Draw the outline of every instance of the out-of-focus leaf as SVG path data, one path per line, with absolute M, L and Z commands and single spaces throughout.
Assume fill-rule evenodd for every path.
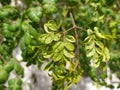
M 22 80 L 17 78 L 13 78 L 9 80 L 8 83 L 9 87 L 8 85 L 9 90 L 22 90 Z
M 0 84 L 4 84 L 7 80 L 9 76 L 9 75 L 5 69 L 4 68 L 0 68 Z
M 16 73 L 22 77 L 24 76 L 24 70 L 22 66 L 18 63 L 16 62 L 14 66 L 14 71 L 15 69 Z
M 46 54 L 48 53 L 44 53 L 43 57 L 46 58 L 51 58 L 53 54 L 54 53 Z
M 4 67 L 4 68 L 8 73 L 12 71 L 14 67 L 14 62 L 8 62 Z

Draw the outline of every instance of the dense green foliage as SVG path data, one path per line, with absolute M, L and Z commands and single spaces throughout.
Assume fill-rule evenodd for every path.
M 92 80 L 98 84 L 103 85 L 110 88 L 114 88 L 114 85 L 106 83 L 106 78 L 111 79 L 111 74 L 116 74 L 120 80 L 120 70 L 119 72 L 120 66 L 120 4 L 119 0 L 20 0 L 23 2 L 23 6 L 19 6 L 16 1 L 16 6 L 10 6 L 10 0 L 0 0 L 2 7 L 0 7 L 0 88 L 4 88 L 5 81 L 6 82 L 11 71 L 15 71 L 18 77 L 8 80 L 9 90 L 22 90 L 21 86 L 22 82 L 21 79 L 24 75 L 24 71 L 19 62 L 13 57 L 12 52 L 15 47 L 20 46 L 22 53 L 23 60 L 21 61 L 27 62 L 27 67 L 33 64 L 37 64 L 39 69 L 47 61 L 47 65 L 43 69 L 50 71 L 49 76 L 52 77 L 53 84 L 52 85 L 52 90 L 68 90 L 68 89 L 72 83 L 78 83 L 78 82 L 82 76 L 86 75 L 92 79 Z M 110 74 L 108 77 L 107 71 L 107 67 L 111 68 L 110 69 Z

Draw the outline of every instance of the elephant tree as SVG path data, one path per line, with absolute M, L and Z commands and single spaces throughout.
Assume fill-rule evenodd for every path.
M 4 83 L 8 80 L 8 86 L 9 90 L 22 90 L 22 83 L 21 78 L 24 77 L 24 70 L 21 66 L 19 61 L 16 60 L 12 54 L 13 49 L 19 45 L 22 51 L 23 62 L 27 62 L 27 67 L 33 64 L 37 64 L 39 69 L 47 61 L 47 65 L 43 68 L 51 73 L 49 75 L 52 79 L 52 90 L 65 90 L 69 89 L 70 85 L 73 83 L 78 83 L 81 77 L 85 75 L 89 77 L 98 84 L 103 85 L 110 88 L 114 88 L 113 84 L 108 84 L 105 79 L 107 78 L 111 79 L 112 74 L 116 74 L 120 80 L 120 51 L 120 20 L 120 0 L 21 0 L 23 6 L 21 6 L 15 1 L 16 5 L 14 6 L 10 5 L 11 0 L 1 0 L 0 15 L 0 87 L 4 89 Z M 12 70 L 15 70 L 17 77 L 9 80 L 8 78 Z M 107 67 L 110 68 L 110 75 L 107 74 Z M 119 83 L 118 88 L 120 87 Z

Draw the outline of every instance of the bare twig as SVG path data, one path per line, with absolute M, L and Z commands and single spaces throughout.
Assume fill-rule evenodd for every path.
M 77 61 L 77 65 L 76 63 L 75 70 L 79 64 L 79 58 L 80 60 L 79 52 L 80 54 L 79 49 L 79 38 L 78 40 L 79 37 L 77 31 L 77 25 L 75 23 L 72 13 L 70 11 L 70 17 L 72 21 L 73 27 L 75 33 L 76 43 L 76 56 L 78 60 Z
M 6 61 L 2 55 L 0 53 L 0 57 L 3 63 L 6 63 Z
M 87 32 L 87 30 L 81 27 L 78 27 L 77 25 L 77 29 L 79 29 L 85 32 Z
M 72 13 L 70 11 L 70 17 L 72 21 L 72 24 L 74 28 L 77 27 L 74 20 Z
M 63 32 L 63 34 L 64 34 L 74 29 L 74 27 L 72 27 Z

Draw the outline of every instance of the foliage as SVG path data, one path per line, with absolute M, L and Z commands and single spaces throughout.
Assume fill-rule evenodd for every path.
M 60 0 L 22 0 L 24 7 L 19 6 L 16 1 L 16 6 L 10 6 L 10 0 L 1 0 L 2 7 L 0 7 L 0 61 L 0 87 L 4 88 L 4 85 L 8 78 L 9 74 L 14 70 L 19 77 L 8 80 L 9 90 L 22 90 L 21 86 L 22 82 L 21 79 L 24 75 L 24 71 L 19 62 L 13 57 L 12 52 L 14 48 L 20 45 L 22 51 L 22 55 L 23 59 L 22 61 L 27 62 L 27 67 L 33 64 L 37 64 L 39 69 L 47 61 L 47 65 L 43 69 L 50 71 L 49 76 L 52 77 L 53 84 L 52 85 L 52 90 L 67 90 L 72 83 L 77 83 L 84 74 L 88 76 L 94 81 L 99 84 L 113 89 L 113 85 L 107 83 L 106 78 L 111 78 L 107 74 L 106 68 L 109 67 L 111 71 L 111 74 L 115 73 L 120 80 L 120 72 L 118 68 L 120 68 L 119 63 L 120 65 L 120 59 L 119 54 L 120 46 L 119 48 L 120 42 L 120 4 L 119 0 Z

